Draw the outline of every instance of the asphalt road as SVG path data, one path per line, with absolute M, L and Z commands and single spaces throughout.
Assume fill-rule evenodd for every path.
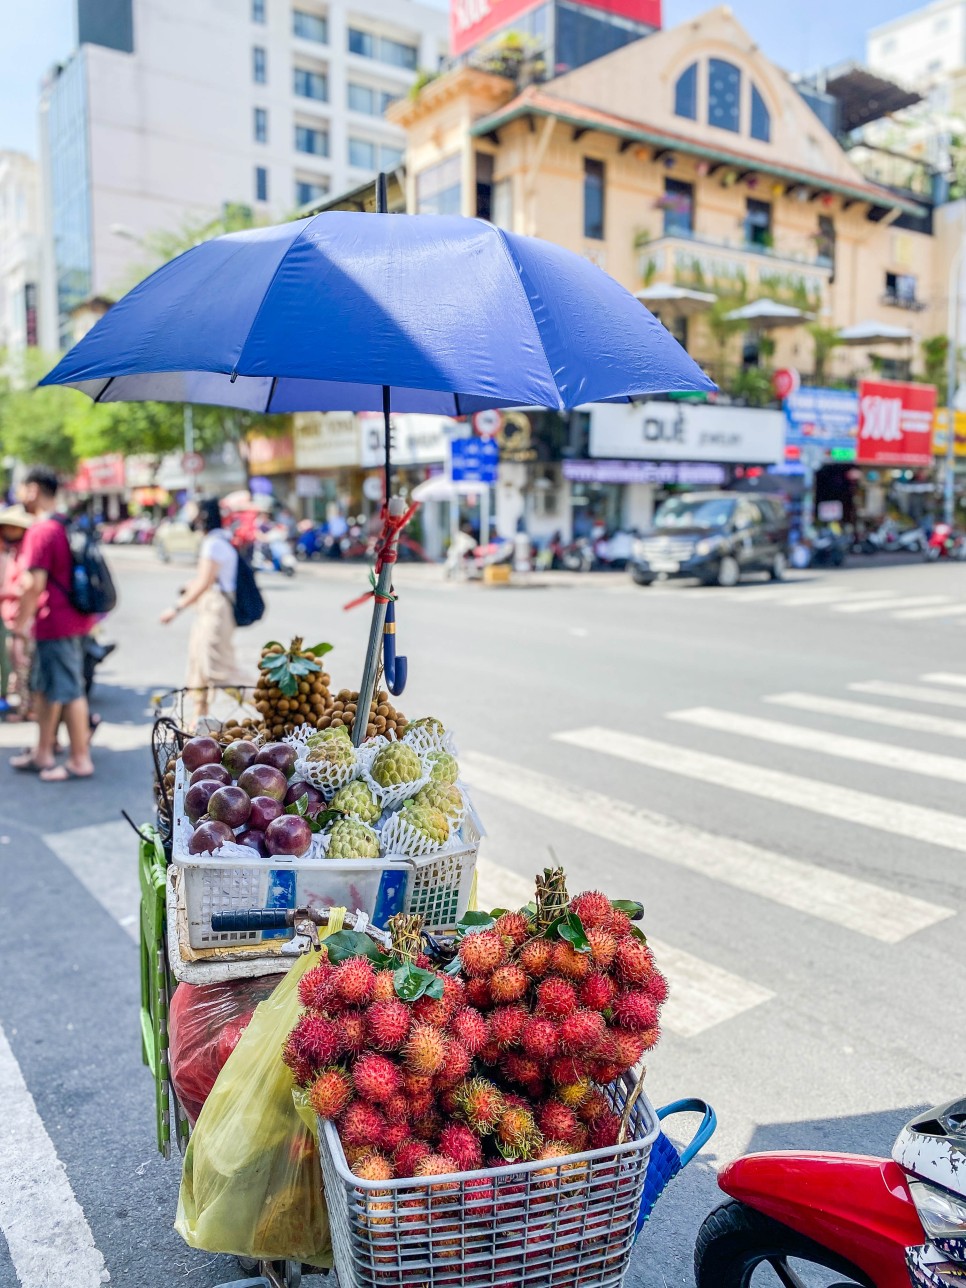
M 670 1187 L 639 1241 L 628 1282 L 636 1288 L 687 1288 L 695 1231 L 716 1198 L 715 1167 L 744 1149 L 800 1147 L 882 1152 L 914 1110 L 964 1091 L 966 962 L 960 916 L 966 904 L 966 567 L 864 562 L 844 571 L 800 575 L 783 587 L 749 583 L 729 592 L 675 585 L 638 589 L 621 576 L 579 576 L 508 589 L 445 585 L 434 570 L 399 569 L 398 643 L 411 661 L 406 713 L 439 715 L 455 731 L 487 835 L 481 855 L 482 900 L 512 901 L 553 854 L 567 867 L 572 891 L 592 887 L 645 902 L 647 930 L 673 983 L 664 1036 L 649 1065 L 648 1091 L 655 1104 L 697 1093 L 715 1104 L 721 1124 L 711 1148 Z M 131 1288 L 212 1287 L 238 1275 L 232 1260 L 186 1249 L 172 1229 L 180 1168 L 155 1151 L 151 1079 L 139 1060 L 135 839 L 118 812 L 151 817 L 148 695 L 181 682 L 189 622 L 154 625 L 186 571 L 157 565 L 149 551 L 116 554 L 122 603 L 109 629 L 121 646 L 104 668 L 96 705 L 106 721 L 95 744 L 96 781 L 55 786 L 10 771 L 0 753 L 0 1207 L 1 1288 L 87 1288 L 105 1281 Z M 296 634 L 332 641 L 331 668 L 336 685 L 357 686 L 368 615 L 341 606 L 365 581 L 364 569 L 312 569 L 268 584 L 269 618 L 240 636 L 242 655 L 253 666 L 261 639 Z M 0 725 L 0 748 L 19 746 L 20 731 Z

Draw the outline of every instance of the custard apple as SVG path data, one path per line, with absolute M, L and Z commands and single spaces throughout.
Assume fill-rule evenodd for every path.
M 381 807 L 370 790 L 362 780 L 356 780 L 339 789 L 332 798 L 328 807 L 353 815 L 366 824 L 373 823 L 381 814 Z
M 428 733 L 435 736 L 442 737 L 445 733 L 445 729 L 441 721 L 434 717 L 426 716 L 409 722 L 405 727 L 403 733 L 405 735 L 418 730 L 424 730 Z
M 424 805 L 440 811 L 449 819 L 454 819 L 459 816 L 463 808 L 463 800 L 461 792 L 455 785 L 435 779 L 418 791 L 413 801 L 418 805 Z
M 350 768 L 356 764 L 356 753 L 351 741 L 346 738 L 334 737 L 311 746 L 306 756 L 307 761 L 326 764 L 336 768 Z
M 326 857 L 330 859 L 363 859 L 379 857 L 380 846 L 378 837 L 371 827 L 354 819 L 343 819 L 335 822 L 331 827 Z
M 389 787 L 414 781 L 422 777 L 422 766 L 418 755 L 409 745 L 395 741 L 378 753 L 374 760 L 370 771 L 373 780 L 383 787 Z
M 459 766 L 455 757 L 450 753 L 443 751 L 435 751 L 429 753 L 426 758 L 426 764 L 432 780 L 448 784 L 455 784 L 459 774 Z
M 349 731 L 347 727 L 343 726 L 335 726 L 317 732 L 311 735 L 307 740 L 307 745 L 313 747 L 336 738 L 340 738 L 349 739 Z
M 447 818 L 441 811 L 426 804 L 419 804 L 414 798 L 404 803 L 402 815 L 406 822 L 424 838 L 436 845 L 443 845 L 449 839 L 450 827 Z

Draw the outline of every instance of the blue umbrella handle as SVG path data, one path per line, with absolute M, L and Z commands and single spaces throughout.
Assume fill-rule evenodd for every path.
M 404 690 L 408 675 L 408 662 L 405 656 L 396 656 L 396 639 L 395 604 L 391 599 L 386 607 L 386 614 L 383 632 L 383 668 L 385 681 L 388 689 L 395 696 L 401 695 Z

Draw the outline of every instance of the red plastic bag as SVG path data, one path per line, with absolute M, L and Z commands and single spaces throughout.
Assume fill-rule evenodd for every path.
M 283 977 L 274 975 L 245 978 L 207 985 L 178 984 L 173 996 L 169 1014 L 169 1066 L 174 1089 L 193 1125 L 217 1077 L 251 1019 L 256 1006 L 271 995 Z

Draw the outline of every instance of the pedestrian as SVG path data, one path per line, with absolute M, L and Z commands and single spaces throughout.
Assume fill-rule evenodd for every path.
M 74 778 L 90 778 L 95 771 L 90 754 L 90 719 L 83 672 L 83 637 L 91 632 L 95 619 L 80 612 L 72 605 L 69 592 L 73 579 L 73 560 L 63 515 L 57 511 L 58 476 L 46 467 L 33 467 L 26 476 L 22 493 L 23 504 L 35 520 L 24 536 L 20 558 L 19 601 L 13 629 L 15 634 L 25 634 L 31 624 L 35 648 L 29 684 L 35 699 L 38 734 L 36 748 L 11 759 L 11 766 L 18 771 L 36 772 L 44 782 L 64 782 Z M 68 731 L 69 747 L 67 760 L 59 766 L 55 759 L 57 730 L 62 718 Z
M 239 554 L 233 546 L 229 532 L 223 527 L 220 506 L 217 498 L 206 498 L 199 503 L 197 516 L 191 525 L 204 533 L 196 576 L 181 592 L 177 603 L 163 612 L 160 618 L 162 624 L 169 624 L 185 608 L 197 604 L 197 614 L 190 634 L 186 686 L 193 692 L 198 717 L 208 714 L 212 687 L 240 685 L 243 681 L 236 659 L 233 644 L 235 622 L 233 602 L 237 587 Z
M 34 520 L 21 504 L 0 509 L 0 715 L 12 722 L 21 722 L 29 717 L 29 649 L 26 636 L 13 633 L 20 600 L 20 557 L 24 536 Z M 19 706 L 15 711 L 8 699 L 15 686 Z

